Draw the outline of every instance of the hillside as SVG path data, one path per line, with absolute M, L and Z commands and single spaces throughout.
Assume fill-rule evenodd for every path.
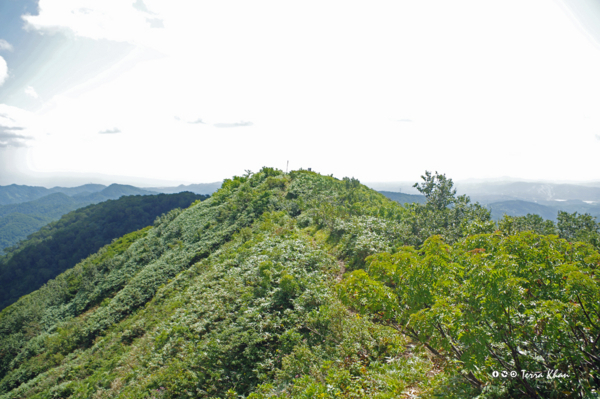
M 85 191 L 73 194 L 73 198 L 81 202 L 96 203 L 125 196 L 136 195 L 153 195 L 156 193 L 154 192 L 142 189 L 130 185 L 113 184 L 99 191 L 91 193 Z
M 5 248 L 15 245 L 20 241 L 38 230 L 45 225 L 59 218 L 63 215 L 86 204 L 81 203 L 62 193 L 54 193 L 33 201 L 0 206 L 0 256 Z
M 520 397 L 540 398 L 590 395 L 600 382 L 593 360 L 600 355 L 594 339 L 600 331 L 595 317 L 600 312 L 597 267 L 600 256 L 592 246 L 533 233 L 524 223 L 536 226 L 537 220 L 506 218 L 496 226 L 487 209 L 451 195 L 452 180 L 429 175 L 420 187 L 428 203 L 401 205 L 351 179 L 340 180 L 306 171 L 283 172 L 265 167 L 258 173 L 228 180 L 211 198 L 158 218 L 151 227 L 124 236 L 0 312 L 0 398 L 184 398 L 285 398 Z M 568 378 L 530 380 L 494 378 L 492 371 L 517 368 L 551 367 L 568 374 Z M 582 219 L 573 214 L 564 220 L 571 226 Z M 588 234 L 596 240 L 598 227 L 595 223 Z
M 0 205 L 14 204 L 16 203 L 32 201 L 41 197 L 49 194 L 48 189 L 41 187 L 22 186 L 14 184 L 12 185 L 4 186 L 0 186 Z
M 524 216 L 528 214 L 536 214 L 545 219 L 556 221 L 558 209 L 531 202 L 518 200 L 513 200 L 511 201 L 496 202 L 488 205 L 488 207 L 491 211 L 492 217 L 495 221 L 501 219 L 504 215 L 513 216 Z
M 19 203 L 33 201 L 51 194 L 60 193 L 70 196 L 77 194 L 91 194 L 103 190 L 107 186 L 95 184 L 89 184 L 72 188 L 56 187 L 49 189 L 44 187 L 20 185 L 13 184 L 6 186 L 0 186 L 0 205 L 18 204 Z
M 422 204 L 426 202 L 426 198 L 422 195 L 408 194 L 396 192 L 384 191 L 378 191 L 382 194 L 388 198 L 401 204 L 410 203 L 420 203 Z
M 157 193 L 130 186 L 114 184 L 108 187 L 90 184 L 73 188 L 66 188 L 56 187 L 47 191 L 53 193 L 29 202 L 22 202 L 6 205 L 0 205 L 0 256 L 4 253 L 4 249 L 14 245 L 47 224 L 58 219 L 63 215 L 71 211 L 88 205 L 119 198 L 126 195 L 153 195 Z
M 194 201 L 204 199 L 205 197 L 188 193 L 167 195 L 163 194 L 148 196 L 129 196 L 88 206 L 66 214 L 57 221 L 49 224 L 15 247 L 6 249 L 7 255 L 0 257 L 0 309 L 4 308 L 22 296 L 39 288 L 50 279 L 70 268 L 114 239 L 151 224 L 159 216 L 175 208 L 187 207 Z
M 110 199 L 116 199 L 125 195 L 147 195 L 159 193 L 165 193 L 167 194 L 185 192 L 191 192 L 204 195 L 211 194 L 219 188 L 222 183 L 209 183 L 201 184 L 181 185 L 177 187 L 170 187 L 142 189 L 131 185 L 113 184 L 109 186 L 98 184 L 87 184 L 75 187 L 58 187 L 48 188 L 36 186 L 17 185 L 15 184 L 4 186 L 0 186 L 0 206 L 34 201 L 57 193 L 61 193 L 67 196 L 77 198 L 79 202 L 95 203 L 104 201 Z
M 0 255 L 4 254 L 3 249 L 16 245 L 20 241 L 41 228 L 45 225 L 52 221 L 52 219 L 41 216 L 31 215 L 27 215 L 19 213 L 13 213 L 0 218 Z
M 45 214 L 52 217 L 57 215 L 56 211 L 57 207 L 64 206 L 70 206 L 75 204 L 78 202 L 70 197 L 62 193 L 54 193 L 36 200 L 28 202 L 0 206 L 0 217 L 3 217 L 9 214 L 14 213 L 26 214 L 30 215 L 35 214 Z

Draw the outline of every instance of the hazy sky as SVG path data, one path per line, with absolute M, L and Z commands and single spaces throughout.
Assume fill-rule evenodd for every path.
M 63 185 L 115 181 L 140 185 L 211 182 L 265 166 L 295 169 L 303 167 L 339 177 L 354 176 L 363 181 L 416 181 L 425 170 L 438 170 L 455 179 L 501 177 L 555 180 L 600 180 L 600 2 L 596 0 L 400 1 L 273 1 L 39 0 L 0 0 L 0 184 Z

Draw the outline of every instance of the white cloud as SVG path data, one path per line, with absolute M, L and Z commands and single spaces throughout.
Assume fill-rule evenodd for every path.
M 94 39 L 107 39 L 117 41 L 124 41 L 139 44 L 144 44 L 145 39 L 152 39 L 146 35 L 152 36 L 152 25 L 158 23 L 154 21 L 147 21 L 148 13 L 141 12 L 133 6 L 131 1 L 111 0 L 96 1 L 92 0 L 39 0 L 39 15 L 26 15 L 22 17 L 26 23 L 26 28 L 50 31 L 63 30 L 69 30 L 77 35 Z
M 96 172 L 169 178 L 181 172 L 187 181 L 214 181 L 248 168 L 255 169 L 291 158 L 291 167 L 312 167 L 327 173 L 356 176 L 364 180 L 399 180 L 398 172 L 418 177 L 425 169 L 441 171 L 456 179 L 482 174 L 522 176 L 543 172 L 558 179 L 571 172 L 559 162 L 542 169 L 536 166 L 572 153 L 577 169 L 597 173 L 591 148 L 576 149 L 600 128 L 599 121 L 579 122 L 582 110 L 592 114 L 600 105 L 596 93 L 600 92 L 600 54 L 555 6 L 546 0 L 490 2 L 473 1 L 391 2 L 364 3 L 307 1 L 293 4 L 276 1 L 238 2 L 131 1 L 39 0 L 39 15 L 24 17 L 30 29 L 69 31 L 84 37 L 128 42 L 160 52 L 163 56 L 141 61 L 87 88 L 54 97 L 37 115 L 37 123 L 53 134 L 43 145 L 36 145 L 31 157 L 40 170 L 68 170 L 74 166 Z M 233 141 L 227 127 L 243 126 L 239 121 L 252 121 L 254 125 Z M 528 156 L 516 155 L 504 162 L 503 154 L 510 154 L 515 143 L 530 151 Z M 115 125 L 128 133 L 108 138 L 97 135 Z M 228 148 L 227 163 L 216 148 Z M 107 164 L 106 153 L 114 154 L 115 161 Z M 211 175 L 201 179 L 198 170 Z M 134 163 L 131 154 L 140 154 Z M 164 162 L 144 161 L 161 158 Z
M 0 57 L 0 86 L 2 85 L 8 76 L 8 69 L 7 64 L 3 57 Z
M 44 121 L 41 121 L 39 116 L 32 112 L 16 107 L 4 104 L 0 104 L 0 127 L 14 132 L 18 131 L 20 134 L 28 137 L 34 139 L 45 133 L 42 132 L 48 131 L 44 127 Z
M 26 95 L 27 95 L 35 99 L 36 99 L 40 96 L 38 94 L 32 86 L 27 86 L 24 91 Z
M 152 14 L 148 9 L 144 3 L 143 0 L 136 0 L 136 2 L 132 4 L 133 7 L 138 10 L 147 13 Z
M 114 128 L 108 129 L 103 130 L 98 132 L 100 134 L 114 134 L 121 133 L 121 130 L 115 127 Z
M 26 136 L 20 133 L 23 128 L 17 127 L 8 127 L 0 126 L 0 148 L 13 147 L 23 147 L 26 145 L 25 142 L 27 140 L 31 140 L 31 137 Z
M 243 127 L 252 126 L 253 124 L 252 122 L 246 121 L 239 121 L 241 122 L 231 123 L 216 123 L 212 126 L 219 128 L 228 128 Z
M 13 47 L 10 43 L 3 39 L 0 39 L 0 50 L 2 50 L 13 51 Z
M 25 147 L 33 141 L 36 130 L 34 126 L 36 117 L 28 111 L 25 111 L 16 107 L 8 106 L 4 104 L 0 104 L 0 148 L 15 147 Z

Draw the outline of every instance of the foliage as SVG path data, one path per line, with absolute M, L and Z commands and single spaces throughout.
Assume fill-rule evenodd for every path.
M 71 211 L 88 204 L 80 203 L 64 194 L 60 193 L 55 193 L 33 201 L 23 203 L 6 205 L 0 205 L 0 255 L 4 248 L 10 247 L 16 244 L 45 225 L 60 218 L 63 215 Z
M 540 396 L 549 397 L 560 389 L 590 390 L 597 385 L 595 366 L 597 326 L 591 325 L 585 314 L 597 325 L 597 254 L 590 246 L 526 232 L 497 230 L 486 210 L 453 193 L 450 180 L 430 174 L 429 203 L 403 206 L 369 189 L 352 178 L 338 179 L 303 170 L 284 173 L 270 167 L 225 180 L 213 197 L 158 217 L 152 226 L 118 239 L 0 312 L 0 398 L 182 398 L 298 398 L 333 397 L 357 398 L 450 397 L 518 397 L 525 388 L 516 379 L 491 380 L 491 368 L 516 363 L 509 345 L 517 348 L 516 359 L 528 368 L 544 363 L 578 373 L 571 381 L 533 382 Z M 449 245 L 441 238 L 427 236 L 436 231 L 443 231 Z M 488 343 L 499 359 L 486 350 Z M 509 318 L 501 310 L 510 309 Z
M 187 193 L 182 194 L 147 196 L 132 196 L 88 206 L 66 214 L 61 219 L 46 226 L 16 247 L 7 249 L 8 254 L 0 259 L 0 310 L 12 303 L 22 296 L 39 288 L 50 279 L 73 266 L 83 259 L 118 237 L 151 224 L 156 217 L 177 207 L 188 207 L 193 201 L 207 197 Z
M 536 214 L 528 214 L 525 216 L 504 216 L 498 223 L 498 229 L 509 235 L 515 234 L 519 232 L 527 231 L 531 231 L 537 234 L 547 235 L 558 234 L 555 223 L 550 220 L 545 220 L 540 216 Z
M 395 253 L 383 253 L 369 257 L 367 268 L 352 273 L 340 286 L 342 299 L 355 309 L 399 330 L 425 345 L 432 353 L 453 363 L 476 390 L 503 391 L 508 395 L 541 398 L 565 397 L 565 392 L 574 397 L 587 397 L 600 382 L 597 362 L 600 355 L 597 338 L 600 333 L 600 294 L 598 275 L 600 256 L 591 246 L 579 243 L 571 244 L 554 236 L 545 236 L 526 232 L 508 236 L 498 233 L 472 236 L 450 247 L 438 236 L 430 237 L 419 251 L 409 246 Z M 493 370 L 516 372 L 513 379 L 493 378 Z M 544 378 L 528 380 L 522 372 L 535 372 L 543 370 Z M 569 377 L 552 379 L 546 378 L 546 370 L 554 370 Z
M 415 183 L 414 186 L 422 195 L 424 195 L 430 208 L 441 211 L 445 209 L 456 202 L 456 189 L 454 189 L 452 179 L 446 178 L 445 174 L 438 174 L 436 171 L 434 176 L 429 171 L 425 171 L 425 175 L 421 176 L 423 183 Z
M 505 233 L 510 235 L 522 231 L 532 231 L 538 234 L 549 235 L 559 235 L 559 237 L 571 242 L 577 241 L 591 244 L 598 250 L 600 250 L 600 223 L 596 222 L 596 218 L 588 214 L 579 214 L 575 212 L 571 214 L 559 210 L 556 224 L 550 220 L 545 220 L 538 215 L 533 214 L 517 217 L 505 216 L 498 224 L 499 229 Z
M 390 396 L 427 383 L 426 371 L 434 366 L 424 353 L 413 353 L 404 337 L 350 313 L 337 300 L 333 282 L 340 278 L 340 264 L 347 256 L 359 262 L 372 251 L 351 251 L 364 222 L 373 227 L 371 238 L 361 238 L 365 248 L 380 249 L 392 248 L 385 237 L 403 211 L 402 207 L 348 179 L 349 183 L 302 170 L 288 174 L 268 168 L 226 181 L 214 196 L 183 211 L 174 211 L 157 220 L 153 227 L 111 244 L 0 313 L 1 373 L 0 390 L 5 398 L 67 396 L 179 397 L 187 394 L 197 397 L 220 397 L 249 394 L 256 390 L 308 396 L 327 374 L 335 391 L 351 398 L 390 392 Z M 321 209 L 312 208 L 314 197 L 328 198 L 334 206 L 327 211 L 342 216 L 344 223 Z M 319 217 L 337 227 L 333 236 L 313 220 Z M 411 376 L 404 381 L 392 382 L 397 374 Z M 373 248 L 369 240 L 382 243 Z M 378 217 L 382 208 L 387 219 Z
M 596 218 L 588 214 L 579 214 L 575 212 L 571 214 L 559 210 L 557 228 L 561 237 L 569 241 L 579 241 L 589 243 L 593 245 L 597 248 L 600 248 L 600 224 L 596 222 Z
M 429 236 L 440 235 L 450 243 L 471 234 L 492 232 L 496 226 L 491 220 L 490 210 L 477 203 L 471 205 L 469 197 L 463 195 L 456 197 L 456 191 L 453 187 L 452 179 L 448 179 L 445 175 L 436 173 L 432 175 L 428 170 L 422 178 L 423 182 L 414 185 L 427 199 L 426 204 L 407 204 L 407 208 L 411 213 L 404 219 L 404 223 L 410 228 L 410 234 L 408 243 L 415 246 L 420 246 Z
M 0 205 L 0 255 L 4 254 L 2 249 L 14 246 L 47 224 L 58 219 L 65 214 L 78 208 L 108 200 L 117 199 L 126 195 L 147 195 L 156 193 L 130 186 L 115 184 L 108 187 L 92 184 L 69 188 L 57 187 L 50 189 L 39 187 L 19 186 L 15 185 L 0 187 L 0 203 L 7 202 L 8 204 Z
M 13 213 L 0 218 L 0 255 L 4 254 L 2 249 L 13 246 L 23 239 L 36 231 L 53 220 L 54 219 L 43 216 L 34 216 L 18 213 Z

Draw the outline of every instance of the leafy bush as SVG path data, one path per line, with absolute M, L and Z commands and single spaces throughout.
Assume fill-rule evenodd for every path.
M 392 254 L 386 253 L 371 256 L 367 269 L 354 272 L 339 286 L 345 303 L 383 323 L 393 326 L 426 346 L 434 354 L 453 362 L 476 390 L 500 385 L 507 394 L 549 398 L 562 396 L 565 391 L 579 397 L 590 395 L 600 382 L 597 364 L 600 352 L 596 339 L 600 333 L 600 293 L 598 274 L 600 255 L 591 246 L 581 243 L 571 244 L 554 236 L 544 236 L 526 232 L 510 236 L 491 234 L 472 236 L 450 247 L 438 236 L 430 237 L 419 251 L 409 247 Z M 554 370 L 569 377 L 532 379 L 526 377 L 525 372 L 536 372 L 542 370 Z M 517 373 L 512 379 L 493 378 L 493 370 Z

